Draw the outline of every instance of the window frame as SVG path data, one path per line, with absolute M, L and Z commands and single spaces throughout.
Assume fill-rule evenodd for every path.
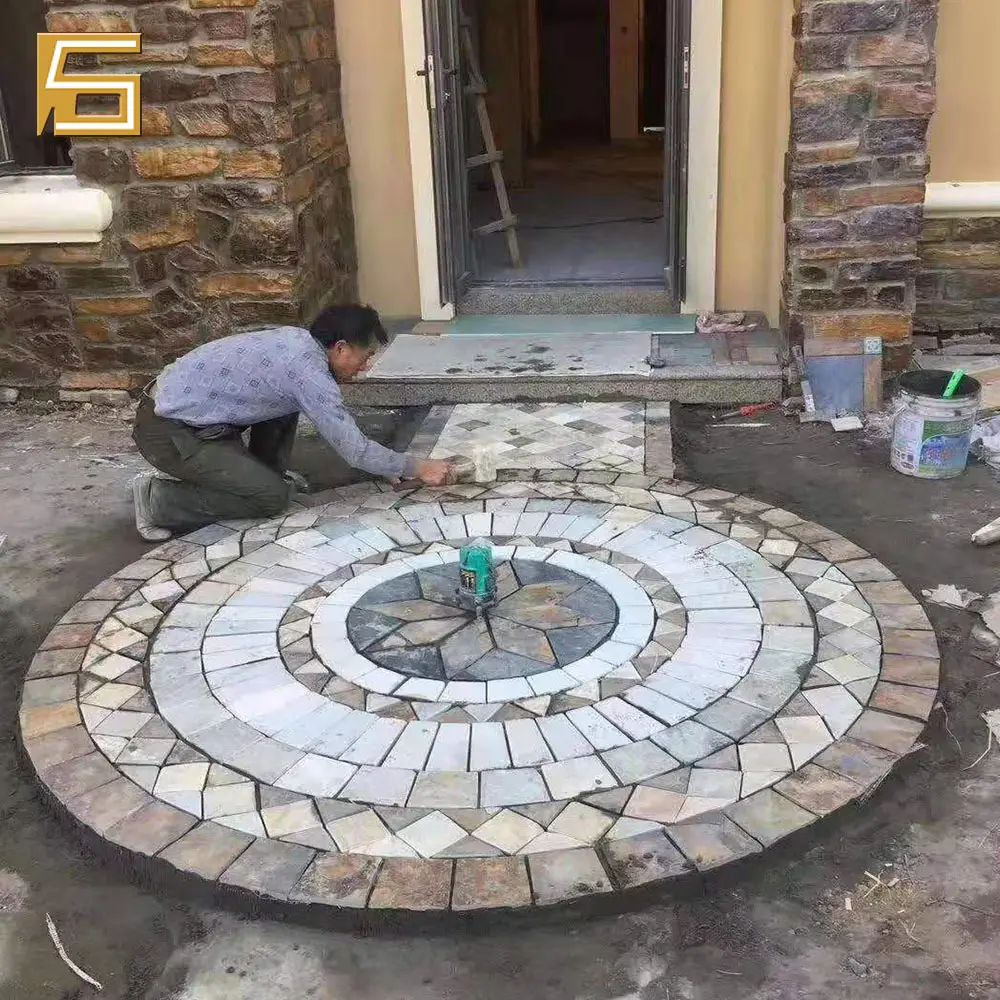
M 34 130 L 35 110 L 31 108 L 30 117 L 25 118 L 20 104 L 14 116 L 10 104 L 12 89 L 18 101 L 31 102 L 34 89 L 34 79 L 29 90 L 19 86 L 19 79 L 5 73 L 0 75 L 0 177 L 40 175 L 62 175 L 74 173 L 70 143 L 68 139 L 61 140 L 50 133 L 41 137 L 22 133 Z M 15 0 L 18 4 L 35 5 L 38 14 L 29 15 L 27 21 L 16 18 L 13 26 L 15 39 L 21 38 L 21 29 L 31 32 L 37 27 L 45 31 L 45 0 Z M 36 140 L 34 151 L 27 156 L 27 147 L 33 144 L 30 140 Z M 34 53 L 35 35 L 30 33 L 30 48 Z M 36 60 L 31 55 L 28 60 L 33 68 Z M 19 154 L 29 162 L 18 159 Z

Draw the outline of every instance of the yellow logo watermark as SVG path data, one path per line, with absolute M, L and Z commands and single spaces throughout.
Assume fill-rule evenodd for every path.
M 66 73 L 66 61 L 72 55 L 122 54 L 141 53 L 141 35 L 137 33 L 84 33 L 70 34 L 42 33 L 37 36 L 37 129 L 41 136 L 51 113 L 55 136 L 77 137 L 138 136 L 141 129 L 141 77 L 137 74 L 118 74 Z M 118 98 L 118 110 L 116 114 L 81 113 L 78 109 L 79 98 L 110 95 Z

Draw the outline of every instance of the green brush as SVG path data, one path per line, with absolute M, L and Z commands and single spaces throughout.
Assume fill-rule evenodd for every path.
M 943 398 L 948 399 L 952 398 L 963 380 L 965 376 L 965 372 L 960 369 L 955 371 L 943 393 Z

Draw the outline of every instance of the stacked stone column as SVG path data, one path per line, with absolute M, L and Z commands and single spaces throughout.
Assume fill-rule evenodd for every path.
M 889 370 L 904 366 L 910 357 L 919 263 L 917 243 L 922 227 L 926 176 L 928 171 L 927 134 L 935 103 L 935 41 L 939 0 L 798 0 L 794 21 L 795 65 L 792 88 L 791 135 L 786 170 L 786 265 L 783 290 L 784 324 L 792 345 L 811 337 L 841 340 L 882 337 Z
M 333 0 L 165 0 L 137 5 L 131 0 L 114 4 L 50 0 L 49 31 L 139 31 L 144 35 L 142 56 L 101 57 L 101 64 L 142 73 L 142 137 L 126 139 L 97 139 L 74 142 L 73 159 L 79 180 L 107 191 L 115 205 L 114 220 L 100 245 L 0 247 L 0 288 L 3 292 L 0 368 L 21 381 L 49 381 L 64 372 L 63 385 L 125 387 L 196 344 L 251 324 L 307 321 L 322 305 L 355 296 L 354 225 L 347 172 L 348 156 L 342 117 Z

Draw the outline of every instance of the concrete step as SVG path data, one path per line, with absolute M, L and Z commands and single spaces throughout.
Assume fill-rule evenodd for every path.
M 752 334 L 752 363 L 732 361 L 724 344 L 720 351 L 719 339 L 690 334 L 663 335 L 640 331 L 617 331 L 610 333 L 488 334 L 452 336 L 401 335 L 386 349 L 363 379 L 345 389 L 345 397 L 354 404 L 376 406 L 406 406 L 479 402 L 615 400 L 674 401 L 684 403 L 747 404 L 781 399 L 782 372 L 778 359 L 778 335 L 770 330 Z M 653 370 L 648 363 L 654 336 L 660 341 L 664 367 Z
M 509 316 L 551 314 L 574 315 L 606 315 L 613 314 L 644 315 L 669 314 L 674 307 L 670 295 L 662 282 L 636 283 L 614 283 L 568 282 L 557 284 L 484 284 L 472 286 L 459 304 L 459 313 L 466 316 L 499 315 Z
M 596 315 L 558 314 L 504 315 L 461 315 L 451 322 L 419 322 L 411 329 L 414 334 L 449 336 L 479 336 L 496 334 L 541 336 L 554 335 L 578 336 L 582 334 L 604 334 L 610 336 L 626 333 L 671 334 L 694 334 L 697 320 L 696 315 L 666 314 L 600 314 Z

